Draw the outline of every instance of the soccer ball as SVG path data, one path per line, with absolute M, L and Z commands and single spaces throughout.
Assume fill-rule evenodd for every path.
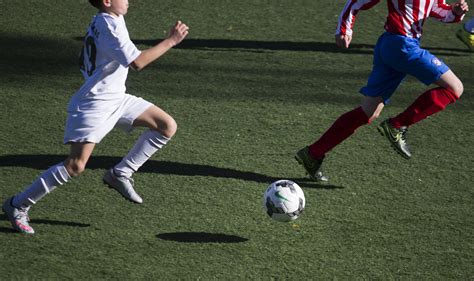
M 289 180 L 279 180 L 270 184 L 264 194 L 263 199 L 263 206 L 269 216 L 276 221 L 285 222 L 291 221 L 297 219 L 303 211 L 305 206 L 305 197 L 303 191 L 298 184 Z

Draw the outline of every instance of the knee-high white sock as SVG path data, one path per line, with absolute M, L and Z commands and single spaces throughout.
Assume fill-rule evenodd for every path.
M 469 21 L 464 24 L 465 29 L 469 32 L 472 33 L 474 33 L 474 18 L 471 18 Z
M 47 194 L 53 191 L 57 186 L 65 184 L 71 177 L 69 175 L 63 163 L 61 162 L 51 167 L 46 171 L 41 174 L 31 185 L 22 192 L 16 195 L 12 203 L 16 207 L 27 208 L 36 203 Z
M 129 152 L 114 168 L 114 171 L 118 177 L 119 176 L 131 177 L 133 173 L 137 171 L 151 156 L 165 145 L 170 139 L 153 130 L 148 130 L 143 133 L 139 138 L 132 149 Z

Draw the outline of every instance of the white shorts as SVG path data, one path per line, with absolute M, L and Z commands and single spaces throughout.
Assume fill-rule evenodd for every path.
M 99 143 L 115 126 L 127 132 L 131 132 L 133 129 L 133 121 L 139 116 L 153 104 L 141 98 L 129 94 L 125 94 L 120 104 L 113 109 L 104 111 L 92 110 L 85 110 L 69 111 L 68 114 L 64 138 L 64 143 L 84 142 Z

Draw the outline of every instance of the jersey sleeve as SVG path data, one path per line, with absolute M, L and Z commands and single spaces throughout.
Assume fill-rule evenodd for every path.
M 140 52 L 135 45 L 130 39 L 124 22 L 113 23 L 106 21 L 107 27 L 106 29 L 102 31 L 101 37 L 101 46 L 106 54 L 119 63 L 124 66 L 130 65 L 140 54 Z
M 464 17 L 464 15 L 459 16 L 453 13 L 451 5 L 446 4 L 444 0 L 437 0 L 434 4 L 430 12 L 429 16 L 437 19 L 440 21 L 447 23 L 454 23 L 462 21 Z
M 345 5 L 339 17 L 338 23 L 336 31 L 336 35 L 352 35 L 352 30 L 357 14 L 361 10 L 367 10 L 371 8 L 380 2 L 380 0 L 348 0 Z

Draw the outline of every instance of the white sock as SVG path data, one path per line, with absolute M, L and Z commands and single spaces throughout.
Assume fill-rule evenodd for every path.
M 164 146 L 170 139 L 153 130 L 148 130 L 143 133 L 139 138 L 133 147 L 125 157 L 114 167 L 114 171 L 117 176 L 123 176 L 129 178 L 156 152 Z
M 467 22 L 464 25 L 465 30 L 469 32 L 474 34 L 474 17 L 472 18 Z
M 63 163 L 62 162 L 51 167 L 46 171 L 41 174 L 30 186 L 21 193 L 17 194 L 14 198 L 12 203 L 16 207 L 27 208 L 36 203 L 47 194 L 53 191 L 57 186 L 65 184 L 71 177 L 69 175 Z

